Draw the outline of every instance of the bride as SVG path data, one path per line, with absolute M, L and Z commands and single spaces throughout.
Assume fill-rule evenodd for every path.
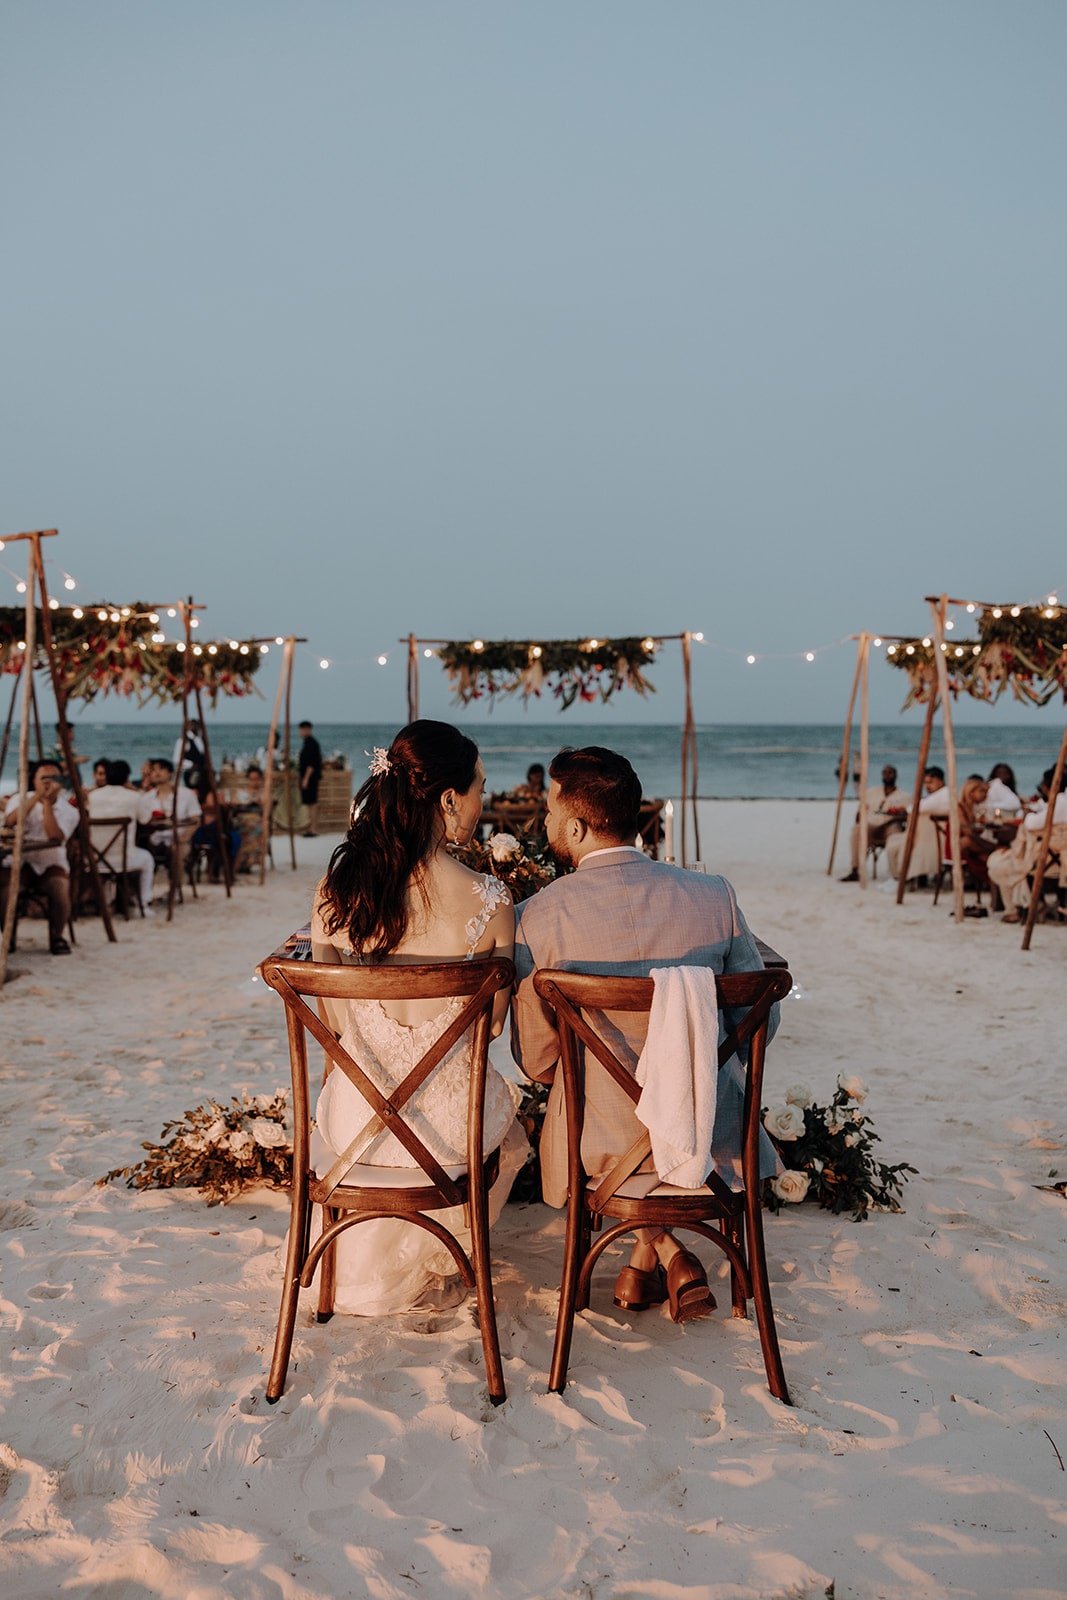
M 468 844 L 480 820 L 485 779 L 476 744 L 449 724 L 419 719 L 397 733 L 388 751 L 374 750 L 370 777 L 357 794 L 351 825 L 315 894 L 311 927 L 313 960 L 356 963 L 427 964 L 513 955 L 515 920 L 509 891 L 497 878 L 472 872 L 447 853 L 447 843 Z M 396 1218 L 362 1222 L 336 1240 L 336 1311 L 379 1316 L 440 1301 L 456 1271 L 452 1257 L 428 1232 Z M 441 1006 L 437 1000 L 327 1002 L 328 1019 L 341 1042 L 387 1096 L 448 1026 L 464 1002 L 458 997 Z M 408 1103 L 404 1115 L 441 1165 L 466 1164 L 471 1037 L 469 1029 Z M 495 1221 L 526 1154 L 525 1139 L 514 1119 L 520 1092 L 489 1065 L 486 1081 L 484 1135 L 486 1152 L 501 1144 L 500 1175 L 490 1194 L 490 1220 Z M 366 1122 L 371 1108 L 344 1073 L 330 1070 L 317 1103 L 311 1158 L 317 1171 L 328 1169 Z M 384 1129 L 360 1155 L 361 1164 L 413 1167 L 413 1159 L 393 1135 Z M 434 1214 L 469 1248 L 460 1207 Z M 492 1036 L 503 1028 L 510 997 L 506 990 L 495 997 Z

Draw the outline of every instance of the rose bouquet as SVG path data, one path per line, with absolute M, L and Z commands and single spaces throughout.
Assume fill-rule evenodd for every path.
M 798 1084 L 787 1090 L 784 1104 L 763 1109 L 763 1123 L 787 1169 L 767 1185 L 766 1202 L 774 1212 L 784 1203 L 798 1203 L 810 1197 L 835 1214 L 851 1208 L 856 1221 L 865 1219 L 870 1208 L 899 1211 L 902 1185 L 916 1169 L 905 1162 L 889 1165 L 876 1161 L 871 1148 L 879 1139 L 868 1116 L 859 1109 L 868 1093 L 859 1076 L 841 1077 L 829 1107 L 819 1106 L 807 1086 Z
M 200 1187 L 209 1205 L 228 1200 L 241 1191 L 263 1183 L 282 1188 L 290 1182 L 293 1152 L 291 1135 L 286 1126 L 289 1103 L 289 1090 L 281 1089 L 270 1095 L 233 1097 L 228 1107 L 212 1100 L 164 1126 L 160 1143 L 143 1142 L 147 1157 L 135 1166 L 114 1169 L 97 1181 L 99 1187 L 121 1177 L 130 1188 Z

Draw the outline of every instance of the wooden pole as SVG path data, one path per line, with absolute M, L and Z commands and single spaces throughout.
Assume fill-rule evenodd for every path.
M 183 624 L 185 639 L 182 685 L 182 726 L 178 758 L 173 775 L 172 820 L 172 833 L 169 858 L 170 863 L 167 911 L 167 922 L 173 921 L 174 906 L 180 887 L 181 863 L 181 842 L 178 830 L 178 794 L 183 768 L 189 721 L 188 708 L 191 674 L 193 597 L 189 595 L 188 602 L 179 602 L 178 608 Z M 191 884 L 192 893 L 196 895 L 195 885 Z
M 36 642 L 36 586 L 35 551 L 31 543 L 28 567 L 24 631 L 26 647 L 21 665 L 23 698 L 19 728 L 18 777 L 18 795 L 23 802 L 28 792 L 29 747 L 31 683 Z M 16 813 L 15 829 L 0 942 L 0 995 L 6 978 L 7 964 L 15 927 L 17 902 L 21 877 L 25 823 L 22 803 Z
M 295 805 L 299 795 L 299 772 L 293 770 L 291 756 L 291 694 L 293 671 L 293 657 L 291 653 L 286 658 L 286 669 L 284 712 L 285 770 L 288 789 L 288 828 L 292 871 L 296 871 L 297 867 L 295 847 Z
M 219 853 L 227 899 L 232 898 L 233 870 L 227 831 L 223 824 L 223 810 L 212 761 L 207 725 L 204 715 L 200 682 L 195 683 L 195 698 L 204 753 L 205 771 L 210 792 L 215 798 L 216 823 Z
M 32 717 L 37 755 L 37 760 L 43 760 L 45 753 L 35 683 L 31 671 L 30 684 L 30 693 Z M 43 615 L 42 617 L 42 633 L 43 631 Z
M 1043 883 L 1049 852 L 1051 835 L 1054 824 L 1056 803 L 1060 793 L 1067 756 L 1067 728 L 1065 728 L 1058 755 L 1047 803 L 1046 817 L 1043 828 L 1040 848 L 1033 876 L 1033 885 L 1021 949 L 1029 951 L 1034 924 L 1041 901 Z
M 870 634 L 863 634 L 861 638 L 862 673 L 861 680 L 860 778 L 859 791 L 859 821 L 858 866 L 860 887 L 865 889 L 867 885 L 868 811 L 869 753 L 869 682 Z
M 92 849 L 90 821 L 86 797 L 77 762 L 67 712 L 66 688 L 59 670 L 54 649 L 47 583 L 39 535 L 31 535 L 41 606 L 42 641 L 45 649 L 56 706 L 57 734 L 69 774 L 79 815 L 79 833 L 83 859 L 87 864 L 100 915 L 109 943 L 117 941 L 103 884 L 100 877 L 96 857 Z
M 18 697 L 18 692 L 21 685 L 19 674 L 15 673 L 12 678 L 12 689 L 10 701 L 2 738 L 0 738 L 0 774 L 2 774 L 7 757 L 10 741 L 10 735 L 13 722 L 14 712 Z
M 945 644 L 945 623 L 948 601 L 947 595 L 942 595 L 938 601 L 931 604 L 934 626 L 935 659 L 941 700 L 946 753 L 946 765 L 949 788 L 949 832 L 952 866 L 955 920 L 959 923 L 964 920 L 963 889 L 963 866 L 961 858 L 960 829 L 956 760 L 948 686 L 948 677 Z
M 294 642 L 291 636 L 284 640 L 282 662 L 277 683 L 268 739 L 262 802 L 262 829 L 260 843 L 259 880 L 261 887 L 265 882 L 266 864 L 269 846 L 273 798 L 274 767 L 278 729 L 284 686 L 289 673 Z
M 680 636 L 682 652 L 684 687 L 684 716 L 681 746 L 681 793 L 680 859 L 683 865 L 690 859 L 687 846 L 687 813 L 691 812 L 694 837 L 694 859 L 699 859 L 700 847 L 696 797 L 697 787 L 695 724 L 693 715 L 692 694 L 691 633 L 685 632 Z
M 419 715 L 419 675 L 418 640 L 414 634 L 409 634 L 408 639 L 407 674 L 407 695 L 408 723 L 417 720 Z
M 898 906 L 903 901 L 919 818 L 919 807 L 922 796 L 923 779 L 929 753 L 933 722 L 939 698 L 937 689 L 932 683 L 929 687 L 929 698 L 920 743 L 911 807 L 909 813 L 896 897 Z
M 858 686 L 860 681 L 863 655 L 863 642 L 867 635 L 858 636 L 856 664 L 844 727 L 838 775 L 838 789 L 831 846 L 827 870 L 827 875 L 832 875 L 844 797 L 849 775 L 852 723 Z

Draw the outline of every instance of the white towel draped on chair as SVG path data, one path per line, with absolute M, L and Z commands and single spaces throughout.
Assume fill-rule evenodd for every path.
M 706 967 L 680 966 L 650 970 L 654 988 L 647 1035 L 636 1069 L 636 1079 L 643 1091 L 634 1111 L 649 1132 L 655 1169 L 661 1180 L 689 1189 L 702 1187 L 712 1166 L 712 1144 L 717 1102 L 719 1016 L 715 973 Z

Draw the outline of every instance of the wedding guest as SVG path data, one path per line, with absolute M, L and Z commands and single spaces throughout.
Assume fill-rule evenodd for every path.
M 24 821 L 23 846 L 26 853 L 22 862 L 21 881 L 42 891 L 46 900 L 51 955 L 64 955 L 71 952 L 64 932 L 70 919 L 70 877 L 66 844 L 77 828 L 79 820 L 78 810 L 64 793 L 61 770 L 56 762 L 44 758 L 31 765 L 28 774 L 28 790 L 8 800 L 4 818 L 6 825 L 16 825 L 20 811 Z M 0 866 L 0 905 L 5 905 L 13 857 L 7 855 Z
M 196 795 L 183 785 L 175 790 L 173 763 L 165 758 L 155 758 L 151 763 L 151 788 L 142 794 L 140 821 L 146 829 L 147 846 L 158 864 L 169 868 L 172 849 L 177 841 L 179 856 L 177 865 L 180 873 L 192 833 L 200 818 L 200 808 Z M 175 814 L 175 792 L 177 796 Z
M 1018 812 L 1023 806 L 1018 794 L 1018 788 L 1013 769 L 1006 763 L 996 763 L 988 778 L 988 791 L 985 804 L 987 812 L 1002 811 Z
M 950 794 L 945 784 L 944 771 L 939 765 L 929 765 L 924 769 L 923 792 L 918 808 L 919 814 L 911 859 L 909 863 L 909 880 L 927 880 L 938 875 L 941 864 L 941 850 L 938 832 L 933 820 L 936 817 L 948 817 Z M 900 879 L 906 835 L 905 831 L 890 834 L 886 846 L 886 856 L 892 876 Z M 909 802 L 906 810 L 912 810 Z
M 109 761 L 104 758 L 98 758 L 93 764 L 93 787 L 101 788 L 107 785 L 109 781 L 108 771 Z
M 764 964 L 729 883 L 723 877 L 699 875 L 649 858 L 635 845 L 642 786 L 626 758 L 603 747 L 562 750 L 550 764 L 547 824 L 549 846 L 562 864 L 576 868 L 521 904 L 516 935 L 517 983 L 513 1007 L 512 1050 L 527 1078 L 552 1085 L 539 1147 L 545 1202 L 562 1208 L 567 1197 L 567 1140 L 562 1074 L 557 1073 L 559 1045 L 553 1014 L 533 989 L 535 970 L 554 967 L 623 976 L 647 976 L 653 967 L 699 965 L 721 974 L 761 970 Z M 715 1305 L 703 1265 L 668 1232 L 642 1231 L 615 1285 L 615 1302 L 634 1311 L 667 1300 L 676 1322 L 709 1314 Z M 587 1075 L 582 1150 L 584 1168 L 592 1178 L 603 1177 L 644 1131 L 629 1098 L 601 1071 Z M 735 1062 L 719 1074 L 715 1127 L 708 1161 L 728 1183 L 739 1178 L 743 1080 Z M 612 1043 L 635 1069 L 647 1027 L 647 1014 L 625 1013 L 612 1017 Z M 777 1167 L 769 1140 L 761 1140 L 761 1174 L 771 1176 Z
M 303 721 L 297 726 L 302 739 L 298 762 L 300 800 L 307 812 L 307 824 L 303 837 L 317 837 L 318 796 L 323 766 L 323 759 L 320 745 L 313 735 L 313 724 L 308 721 Z
M 232 815 L 241 840 L 237 859 L 239 872 L 248 873 L 259 863 L 264 839 L 263 808 L 263 776 L 261 768 L 253 762 L 244 772 L 241 784 L 233 791 L 234 805 Z
M 881 783 L 867 790 L 868 828 L 868 846 L 884 844 L 890 830 L 899 824 L 899 819 L 907 809 L 909 796 L 897 786 L 897 769 L 890 763 L 882 768 Z M 839 881 L 844 882 L 858 881 L 860 832 L 858 812 L 857 820 L 852 829 L 850 840 L 851 871 Z
M 1048 796 L 1055 777 L 1055 767 L 1046 770 L 1038 787 L 1039 803 L 1026 814 L 1015 839 L 1009 847 L 993 850 L 985 863 L 989 877 L 999 890 L 1006 909 L 1002 920 L 1009 923 L 1019 922 L 1030 904 L 1030 887 L 1028 881 L 1036 866 L 1047 815 Z M 1061 827 L 1067 829 L 1067 772 L 1065 772 L 1053 811 L 1053 838 Z M 1061 867 L 1060 882 L 1064 881 Z
M 237 870 L 241 844 L 241 835 L 236 826 L 231 825 L 220 830 L 219 822 L 221 809 L 217 794 L 206 775 L 202 775 L 196 787 L 196 795 L 200 805 L 201 819 L 191 836 L 190 844 L 193 849 L 203 847 L 210 853 L 209 875 L 212 882 L 218 882 L 222 871 L 221 848 L 220 840 L 224 841 L 232 869 Z
M 972 882 L 979 888 L 989 887 L 990 881 L 985 862 L 996 846 L 983 832 L 989 783 L 979 775 L 971 774 L 965 781 L 960 791 L 958 803 L 960 838 L 960 859 Z
M 353 820 L 314 896 L 311 927 L 314 960 L 395 965 L 465 961 L 513 954 L 514 915 L 508 890 L 496 877 L 473 872 L 449 855 L 448 844 L 469 844 L 481 818 L 484 774 L 476 745 L 451 725 L 422 719 L 399 731 L 388 750 L 374 750 L 370 777 L 356 796 Z M 337 1240 L 337 1310 L 373 1316 L 410 1308 L 440 1290 L 455 1270 L 451 1257 L 428 1232 L 397 1218 L 365 1222 Z M 388 1096 L 455 1015 L 455 1001 L 409 1000 L 392 1003 L 351 1002 L 340 1008 L 325 1002 L 327 1017 L 344 1045 Z M 406 1105 L 405 1114 L 416 1112 L 420 1138 L 444 1165 L 466 1165 L 472 1030 L 468 1030 Z M 501 1175 L 490 1192 L 490 1216 L 496 1218 L 527 1152 L 514 1118 L 519 1092 L 489 1066 L 485 1095 L 485 1149 L 501 1146 Z M 325 1145 L 318 1170 L 326 1170 L 368 1120 L 369 1106 L 342 1071 L 330 1071 L 316 1107 L 316 1127 Z M 414 1158 L 385 1129 L 359 1154 L 361 1163 L 412 1168 Z M 465 1231 L 461 1209 L 433 1213 L 453 1232 Z M 492 1027 L 499 1034 L 507 1012 L 508 994 L 497 996 Z
M 87 791 L 87 807 L 91 821 L 128 820 L 125 862 L 127 870 L 138 874 L 140 903 L 146 915 L 154 914 L 151 905 L 155 860 L 151 852 L 135 843 L 136 827 L 142 816 L 143 796 L 130 784 L 131 768 L 125 760 L 107 762 L 106 774 L 108 782 Z M 121 841 L 116 840 L 103 851 L 104 861 L 117 872 L 123 866 Z
M 524 783 L 517 786 L 510 797 L 519 800 L 529 800 L 540 802 L 546 798 L 545 769 L 544 764 L 534 763 L 529 766 Z

